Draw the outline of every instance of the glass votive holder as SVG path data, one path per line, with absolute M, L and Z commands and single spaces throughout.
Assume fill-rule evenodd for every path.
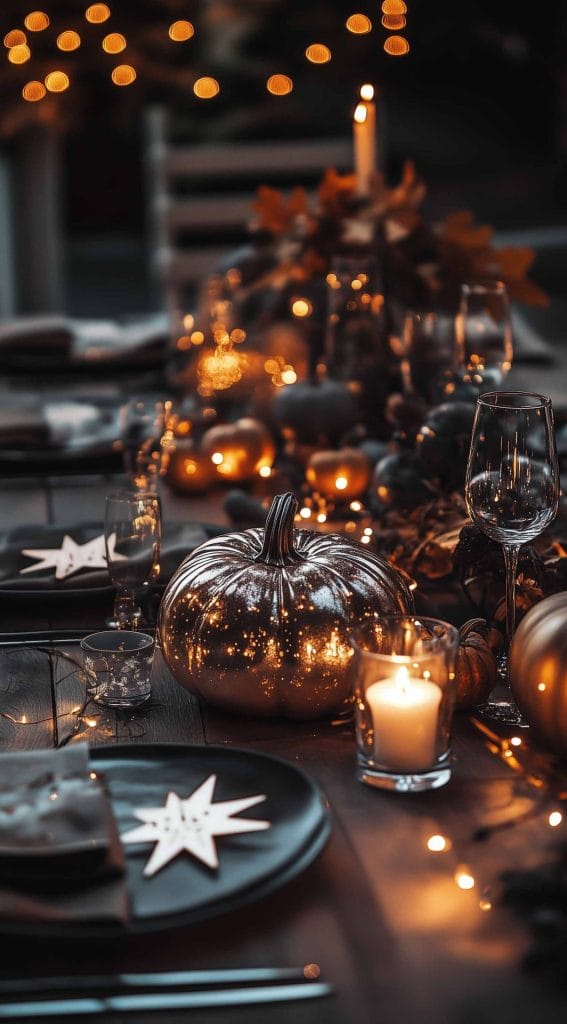
M 152 636 L 141 632 L 121 630 L 110 630 L 92 634 L 81 640 L 85 682 L 88 695 L 101 704 L 118 709 L 138 707 L 150 698 L 152 664 L 155 644 Z
M 399 792 L 417 792 L 442 787 L 450 778 L 450 737 L 456 694 L 455 664 L 458 646 L 458 630 L 442 620 L 425 617 L 396 615 L 378 617 L 357 631 L 352 638 L 353 654 L 352 662 L 358 780 L 370 785 Z

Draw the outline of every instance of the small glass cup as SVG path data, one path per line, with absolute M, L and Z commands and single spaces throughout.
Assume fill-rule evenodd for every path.
M 150 698 L 151 686 L 151 675 L 154 647 L 154 638 L 148 634 L 132 631 L 118 631 L 112 630 L 92 634 L 83 639 L 80 644 L 83 655 L 83 661 L 87 692 L 98 703 L 119 709 L 138 707 Z
M 461 378 L 464 383 L 476 390 L 478 394 L 501 387 L 512 365 L 513 355 L 513 345 L 509 298 L 505 284 L 499 280 L 494 282 L 462 284 L 460 304 L 455 321 L 456 346 Z
M 456 696 L 455 664 L 458 646 L 458 630 L 442 620 L 425 617 L 396 615 L 376 618 L 356 632 L 352 639 L 354 654 L 352 661 L 358 772 L 357 778 L 366 784 L 399 792 L 417 792 L 441 787 L 450 780 L 450 735 Z
M 433 310 L 417 311 L 409 310 L 405 313 L 401 338 L 398 343 L 398 349 L 401 356 L 400 364 L 403 392 L 408 395 L 419 394 L 432 406 L 444 401 L 454 388 L 454 376 L 457 363 L 454 322 L 453 318 Z

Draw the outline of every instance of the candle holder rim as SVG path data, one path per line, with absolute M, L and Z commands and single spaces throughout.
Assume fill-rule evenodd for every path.
M 447 630 L 446 636 L 452 638 L 455 642 L 458 640 L 459 632 L 458 627 L 441 618 L 432 616 L 423 616 L 416 614 L 408 614 L 401 613 L 397 614 L 380 615 L 376 618 L 376 622 L 393 623 L 401 623 L 405 622 L 441 625 Z M 359 626 L 352 629 L 349 637 L 349 641 L 355 649 L 373 653 L 361 646 L 359 639 L 363 634 L 365 628 Z M 406 657 L 403 654 L 398 657 Z

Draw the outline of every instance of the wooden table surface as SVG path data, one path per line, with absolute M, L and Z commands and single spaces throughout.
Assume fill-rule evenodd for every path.
M 329 804 L 333 827 L 330 842 L 315 863 L 283 889 L 250 906 L 201 924 L 109 943 L 48 942 L 30 939 L 10 940 L 0 964 L 1 975 L 121 970 L 318 963 L 336 993 L 326 1000 L 269 1007 L 274 1024 L 295 1019 L 298 1023 L 407 1024 L 429 1022 L 474 1024 L 565 1020 L 566 997 L 538 984 L 520 968 L 530 938 L 525 924 L 498 902 L 499 880 L 503 870 L 530 867 L 545 858 L 555 837 L 536 805 L 541 795 L 488 750 L 483 738 L 464 716 L 456 716 L 451 783 L 437 792 L 412 796 L 388 794 L 369 788 L 356 781 L 353 724 L 273 722 L 231 717 L 201 706 L 173 680 L 157 651 L 150 707 L 121 717 L 99 709 L 73 733 L 71 742 L 86 738 L 93 745 L 158 743 L 221 744 L 277 755 L 306 770 L 318 784 Z M 52 644 L 0 646 L 0 750 L 49 747 L 72 731 L 77 717 L 72 712 L 83 695 L 75 644 L 58 645 L 54 638 Z M 0 510 L 4 523 L 90 521 L 102 512 L 104 494 L 115 481 L 108 477 L 15 480 L 0 493 Z M 219 503 L 174 498 L 164 491 L 164 519 L 224 522 Z M 191 1012 L 191 1020 L 228 1024 L 266 1020 L 267 1008 Z M 435 832 L 451 837 L 450 851 L 434 855 L 426 849 L 426 839 Z M 475 879 L 474 889 L 464 890 L 455 885 L 454 872 L 465 864 Z M 474 841 L 478 827 L 499 825 L 485 843 Z M 187 1019 L 189 1013 L 173 1012 L 159 1015 L 168 1024 Z M 34 629 L 53 625 L 48 602 L 43 619 Z M 100 626 L 103 620 L 80 622 L 68 622 L 78 628 Z M 19 612 L 21 629 L 30 626 Z

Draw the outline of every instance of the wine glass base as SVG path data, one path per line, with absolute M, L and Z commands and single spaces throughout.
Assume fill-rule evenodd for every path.
M 515 702 L 506 699 L 499 701 L 488 701 L 474 708 L 474 715 L 482 720 L 497 722 L 504 725 L 512 725 L 518 728 L 528 728 L 529 724 L 525 720 Z
M 107 629 L 126 630 L 137 630 L 141 627 L 147 625 L 142 613 L 141 609 L 138 609 L 127 616 L 119 616 L 113 615 L 105 620 L 105 626 Z

